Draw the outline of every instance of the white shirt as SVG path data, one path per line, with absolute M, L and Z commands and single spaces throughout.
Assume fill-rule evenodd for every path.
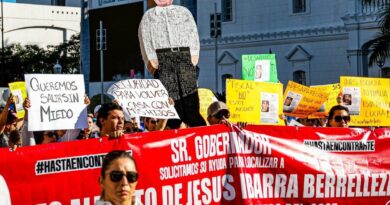
M 200 49 L 198 32 L 197 27 L 190 11 L 184 7 L 175 5 L 169 5 L 171 6 L 161 7 L 158 6 L 150 9 L 144 14 L 140 24 L 138 33 L 141 51 L 146 66 L 150 60 L 157 60 L 156 49 L 182 47 L 190 47 L 191 56 L 199 56 L 199 49 Z

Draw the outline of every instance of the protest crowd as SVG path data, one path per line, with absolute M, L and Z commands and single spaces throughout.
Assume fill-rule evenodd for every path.
M 321 87 L 301 85 L 292 81 L 288 82 L 283 93 L 283 85 L 277 78 L 276 64 L 266 65 L 261 61 L 265 59 L 267 63 L 276 61 L 274 55 L 251 55 L 243 56 L 243 67 L 250 67 L 251 72 L 243 74 L 243 79 L 230 79 L 226 81 L 227 88 L 226 101 L 217 100 L 213 94 L 207 94 L 198 88 L 196 66 L 199 59 L 199 39 L 195 23 L 190 12 L 182 6 L 171 5 L 172 1 L 155 0 L 157 7 L 149 10 L 145 13 L 139 27 L 139 37 L 143 60 L 154 79 L 130 79 L 116 82 L 103 94 L 109 94 L 113 100 L 91 108 L 89 97 L 85 93 L 82 75 L 78 75 L 79 79 L 71 75 L 57 76 L 29 74 L 25 75 L 24 91 L 27 96 L 22 96 L 12 90 L 0 115 L 0 147 L 14 153 L 24 147 L 45 144 L 98 139 L 111 141 L 120 140 L 128 136 L 146 136 L 170 130 L 176 131 L 209 126 L 222 126 L 241 132 L 251 125 L 315 127 L 329 131 L 350 128 L 361 128 L 373 130 L 390 126 L 388 115 L 390 108 L 387 94 L 378 102 L 370 107 L 372 115 L 381 116 L 384 120 L 379 123 L 372 122 L 368 116 L 360 116 L 369 96 L 364 96 L 364 86 L 347 84 L 351 82 L 375 81 L 379 79 L 351 77 L 341 77 L 339 82 Z M 127 152 L 117 150 L 109 153 L 104 159 L 99 179 L 101 194 L 98 204 L 142 204 L 134 195 L 138 181 L 142 179 L 142 174 L 137 171 L 142 160 L 136 162 Z M 177 161 L 192 161 L 184 154 Z M 241 166 L 239 158 L 234 160 L 236 168 Z M 197 158 L 206 157 L 198 153 Z M 387 92 L 390 87 L 382 86 Z M 275 160 L 269 166 L 277 164 Z M 116 196 L 119 191 L 120 197 Z

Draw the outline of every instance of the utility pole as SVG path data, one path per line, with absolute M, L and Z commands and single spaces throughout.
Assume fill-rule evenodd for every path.
M 221 13 L 217 13 L 217 5 L 218 4 L 214 3 L 214 13 L 210 14 L 210 35 L 213 39 L 214 37 L 215 58 L 215 70 L 216 86 L 216 90 L 218 93 L 218 37 L 220 37 L 222 33 L 221 26 L 222 19 L 221 17 Z
M 101 104 L 105 103 L 104 102 L 104 61 L 103 55 L 105 50 L 107 49 L 106 46 L 106 29 L 103 29 L 103 21 L 99 21 L 99 29 L 96 30 L 96 47 L 100 52 L 100 69 L 101 87 Z

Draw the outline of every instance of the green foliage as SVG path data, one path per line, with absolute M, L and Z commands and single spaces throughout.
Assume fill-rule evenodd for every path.
M 363 45 L 363 49 L 364 49 L 368 50 L 370 54 L 369 59 L 369 66 L 373 66 L 375 62 L 376 63 L 381 62 L 385 62 L 385 60 L 390 58 L 390 3 L 386 0 L 382 6 L 381 10 L 378 14 L 378 18 L 379 20 L 378 24 L 380 28 L 380 30 L 375 37 L 375 38 L 367 42 Z M 370 5 L 374 3 L 373 0 L 363 0 L 363 4 Z
M 27 45 L 23 46 L 19 44 L 14 44 L 4 47 L 4 54 L 0 49 L 0 87 L 8 87 L 8 82 L 20 81 L 24 81 L 24 74 L 31 73 L 53 73 L 53 68 L 57 61 L 58 60 L 62 67 L 62 73 L 79 73 L 80 65 L 80 33 L 71 37 L 69 41 L 56 45 L 51 45 L 44 49 L 36 45 Z

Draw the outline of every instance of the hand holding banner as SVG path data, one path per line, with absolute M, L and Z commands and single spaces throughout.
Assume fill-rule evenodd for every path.
M 120 104 L 124 109 L 125 116 L 130 117 L 138 116 L 151 117 L 161 119 L 173 119 L 171 118 L 180 119 L 173 105 L 170 104 L 168 100 L 169 96 L 167 91 L 163 85 L 159 80 L 151 79 L 129 79 L 127 80 L 123 80 L 115 83 L 108 89 L 107 93 L 113 96 L 118 100 Z
M 31 108 L 27 111 L 29 112 L 28 119 L 28 131 L 51 130 L 78 129 L 87 127 L 87 111 L 86 106 L 84 103 L 85 92 L 83 75 L 79 74 L 25 74 L 25 79 L 27 90 L 31 103 Z

